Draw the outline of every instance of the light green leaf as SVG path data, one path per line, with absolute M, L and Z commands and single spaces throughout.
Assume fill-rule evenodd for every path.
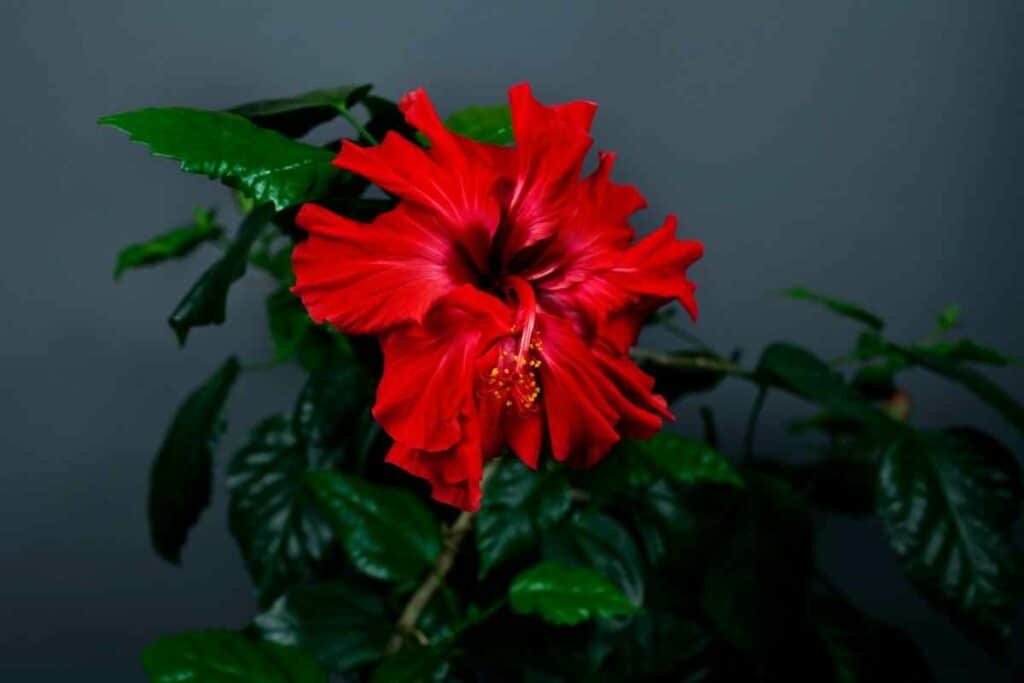
M 271 218 L 272 212 L 270 205 L 264 205 L 248 215 L 243 221 L 234 240 L 221 258 L 209 267 L 194 284 L 172 313 L 168 322 L 174 330 L 181 345 L 185 344 L 189 331 L 194 327 L 215 324 L 221 324 L 225 321 L 228 292 L 234 282 L 245 274 L 249 251 L 254 242 Z
M 323 583 L 295 587 L 277 601 L 271 608 L 254 619 L 253 627 L 265 639 L 282 645 L 301 646 L 315 655 L 320 662 L 332 672 L 345 672 L 383 657 L 388 640 L 394 631 L 394 618 L 389 614 L 387 601 L 375 591 L 375 587 L 354 578 L 342 578 Z
M 327 683 L 327 674 L 311 655 L 303 650 L 251 639 L 240 633 L 223 630 L 207 630 L 190 632 L 159 638 L 148 646 L 143 655 L 143 666 L 152 683 Z
M 510 110 L 508 105 L 485 106 L 477 106 L 468 107 L 452 114 L 445 122 L 446 127 L 451 131 L 480 142 L 498 145 L 511 145 L 514 141 Z
M 118 255 L 113 278 L 118 281 L 125 270 L 139 268 L 187 256 L 196 250 L 201 244 L 219 239 L 223 234 L 223 228 L 213 223 L 215 213 L 211 210 L 196 209 L 194 222 L 161 234 L 145 242 L 133 244 L 123 249 Z
M 793 287 L 782 294 L 790 299 L 810 301 L 824 306 L 838 315 L 852 319 L 879 330 L 883 328 L 884 322 L 880 317 L 855 304 L 825 296 L 803 287 Z
M 567 480 L 561 472 L 533 471 L 514 458 L 506 458 L 487 485 L 487 491 L 475 525 L 475 534 L 480 560 L 480 576 L 484 576 L 496 565 L 527 550 L 539 540 L 540 533 L 553 525 L 566 515 L 571 505 Z
M 223 428 L 221 416 L 228 394 L 238 375 L 240 367 L 238 360 L 233 355 L 180 405 L 151 470 L 148 505 L 149 527 L 152 542 L 159 555 L 168 561 L 177 564 L 188 533 L 210 501 L 212 484 L 212 462 L 213 450 Z
M 295 141 L 273 131 L 261 128 L 235 114 L 176 107 L 143 109 L 99 118 L 99 124 L 113 127 L 128 134 L 132 140 L 147 145 L 154 155 L 180 160 L 182 170 L 207 176 L 243 191 L 258 203 L 272 202 L 278 210 L 315 199 L 324 194 L 332 183 L 347 175 L 330 165 L 335 155 L 329 150 Z
M 596 571 L 580 567 L 570 567 L 555 561 L 546 561 L 527 569 L 515 578 L 509 588 L 510 605 L 513 611 L 522 614 L 535 614 L 556 625 L 573 625 L 592 618 L 603 618 L 631 614 L 639 609 L 621 590 Z
M 947 331 L 956 326 L 960 318 L 961 312 L 961 307 L 957 305 L 951 305 L 940 312 L 937 318 L 937 324 L 940 330 Z
M 438 523 L 427 508 L 413 494 L 401 489 L 384 487 L 372 484 L 358 477 L 327 470 L 307 474 L 307 481 L 321 510 L 330 522 L 353 564 L 366 575 L 383 580 L 400 582 L 417 580 L 432 566 L 440 552 L 441 542 Z

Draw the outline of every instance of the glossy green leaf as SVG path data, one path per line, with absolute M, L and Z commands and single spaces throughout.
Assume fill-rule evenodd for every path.
M 305 441 L 288 418 L 277 416 L 262 421 L 253 431 L 247 444 L 234 457 L 228 470 L 229 512 L 229 529 L 239 545 L 247 568 L 254 581 L 261 603 L 267 604 L 290 586 L 311 576 L 314 568 L 325 556 L 334 536 L 315 504 L 305 484 L 305 476 L 316 463 L 312 463 Z
M 567 481 L 561 472 L 533 471 L 514 458 L 506 458 L 488 483 L 486 494 L 476 520 L 475 534 L 480 560 L 480 575 L 485 576 L 498 564 L 523 552 L 539 541 L 539 534 L 556 523 L 568 513 L 571 504 Z
M 172 313 L 168 322 L 175 332 L 180 344 L 184 345 L 190 330 L 195 327 L 225 322 L 228 293 L 233 283 L 242 277 L 246 270 L 249 250 L 270 219 L 272 212 L 270 205 L 265 205 L 246 216 L 239 228 L 238 233 L 221 258 L 209 267 L 193 285 Z
M 784 292 L 784 296 L 797 300 L 810 301 L 822 305 L 834 313 L 857 321 L 875 329 L 883 329 L 884 321 L 878 316 L 855 304 L 825 296 L 803 287 L 794 287 Z
M 231 108 L 229 112 L 242 116 L 263 128 L 271 129 L 292 138 L 301 137 L 313 128 L 338 116 L 342 109 L 349 109 L 361 101 L 370 92 L 372 85 L 360 85 L 315 90 L 290 97 L 257 101 Z
M 374 671 L 371 679 L 372 683 L 441 683 L 448 680 L 448 667 L 442 655 L 436 648 L 412 643 L 404 646 L 397 652 L 385 658 Z
M 266 640 L 283 645 L 300 646 L 314 654 L 321 663 L 331 671 L 344 672 L 376 660 L 383 656 L 389 639 L 394 631 L 394 616 L 390 614 L 387 602 L 372 586 L 349 577 L 323 583 L 295 587 L 274 603 L 272 607 L 255 618 L 252 626 Z
M 374 485 L 358 477 L 327 470 L 308 474 L 307 481 L 321 509 L 331 524 L 353 564 L 366 575 L 383 580 L 400 582 L 417 580 L 433 565 L 440 551 L 441 543 L 438 523 L 424 505 L 408 491 Z
M 171 563 L 179 563 L 181 551 L 189 532 L 211 499 L 213 450 L 223 428 L 222 412 L 228 395 L 238 375 L 240 367 L 238 360 L 232 356 L 198 388 L 190 394 L 178 409 L 151 470 L 148 505 L 149 526 L 152 543 L 160 556 Z
M 660 432 L 647 441 L 625 441 L 621 447 L 634 453 L 635 465 L 631 472 L 631 483 L 638 484 L 646 483 L 658 476 L 666 476 L 675 481 L 686 484 L 721 484 L 742 487 L 745 482 L 730 462 L 704 441 L 685 437 L 667 432 Z
M 543 552 L 544 559 L 557 561 L 570 566 L 583 566 L 593 568 L 617 585 L 630 600 L 638 606 L 643 605 L 645 589 L 644 567 L 639 550 L 631 535 L 622 524 L 610 516 L 590 510 L 576 512 L 566 523 L 557 525 L 552 533 L 546 535 Z
M 1021 476 L 1014 456 L 994 440 L 972 430 L 960 429 L 943 432 L 928 432 L 908 436 L 888 450 L 881 461 L 878 480 L 878 513 L 885 524 L 891 545 L 901 559 L 908 578 L 923 595 L 950 615 L 953 622 L 991 651 L 1003 647 L 1019 597 L 1020 566 L 1010 544 L 1010 526 L 1020 512 Z
M 514 141 L 510 110 L 507 104 L 494 106 L 474 106 L 466 108 L 454 113 L 446 119 L 445 124 L 449 130 L 479 142 L 501 145 L 511 145 Z
M 606 578 L 593 570 L 581 567 L 570 567 L 555 561 L 546 561 L 525 570 L 514 579 L 509 588 L 509 602 L 513 611 L 520 614 L 535 614 L 555 625 L 573 625 L 592 618 L 603 618 L 631 614 L 639 609 L 623 592 Z
M 114 271 L 114 279 L 118 281 L 125 270 L 134 269 L 188 256 L 204 243 L 218 240 L 223 234 L 223 228 L 214 223 L 214 212 L 197 208 L 193 223 L 173 229 L 144 242 L 133 244 L 123 249 L 118 255 Z
M 276 132 L 259 127 L 237 114 L 176 107 L 142 109 L 99 118 L 99 124 L 113 127 L 128 134 L 132 140 L 146 145 L 154 155 L 180 160 L 182 170 L 207 176 L 243 191 L 258 203 L 271 202 L 278 210 L 318 198 L 327 191 L 332 182 L 336 182 L 347 175 L 330 165 L 335 155 L 329 150 L 292 140 Z
M 256 640 L 237 632 L 222 630 L 207 630 L 190 632 L 159 638 L 148 646 L 143 655 L 143 666 L 152 683 L 327 683 L 327 674 L 312 656 L 304 650 Z

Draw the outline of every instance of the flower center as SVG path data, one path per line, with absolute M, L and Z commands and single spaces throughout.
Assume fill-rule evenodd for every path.
M 519 304 L 517 319 L 510 332 L 519 334 L 518 344 L 506 344 L 509 348 L 500 348 L 496 365 L 492 367 L 486 379 L 487 392 L 503 403 L 506 408 L 516 407 L 523 412 L 535 411 L 540 393 L 537 372 L 542 363 L 537 353 L 541 348 L 541 341 L 535 333 L 536 299 L 532 286 L 524 279 L 518 276 L 507 276 L 503 280 L 506 289 L 514 295 Z

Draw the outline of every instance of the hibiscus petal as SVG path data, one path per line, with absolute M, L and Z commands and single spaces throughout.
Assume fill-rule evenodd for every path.
M 662 298 L 666 300 L 678 299 L 695 321 L 698 313 L 696 300 L 694 296 L 695 285 L 686 278 L 686 269 L 703 255 L 702 243 L 691 240 L 676 240 L 675 235 L 677 220 L 674 215 L 669 215 L 661 227 L 641 240 L 626 252 L 622 263 L 614 269 L 615 279 L 623 288 L 637 295 L 644 295 Z
M 326 320 L 345 333 L 365 334 L 382 332 L 402 323 L 421 320 L 436 301 L 474 277 L 453 245 L 430 225 L 430 216 L 404 206 L 379 216 L 370 224 L 359 223 L 312 204 L 306 204 L 299 212 L 295 222 L 309 233 L 309 237 L 295 246 L 292 258 L 296 281 L 293 291 L 301 298 L 312 319 L 319 323 Z
M 453 447 L 463 437 L 461 416 L 466 402 L 472 400 L 477 374 L 477 357 L 498 337 L 509 332 L 513 318 L 509 309 L 498 299 L 466 285 L 446 297 L 424 321 L 424 325 L 410 325 L 397 328 L 383 337 L 381 345 L 384 357 L 384 370 L 378 389 L 373 414 L 390 437 L 412 448 L 438 452 Z

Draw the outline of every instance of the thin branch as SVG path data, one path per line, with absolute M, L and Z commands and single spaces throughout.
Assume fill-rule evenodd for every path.
M 347 106 L 338 104 L 337 108 L 340 114 L 346 121 L 350 123 L 353 127 L 365 141 L 374 146 L 379 144 L 377 138 L 370 133 L 363 125 L 351 112 Z
M 753 452 L 754 440 L 758 419 L 764 404 L 767 392 L 767 387 L 763 384 L 758 387 L 759 388 L 749 415 L 744 437 L 744 461 L 750 463 L 753 459 Z
M 633 360 L 667 368 L 686 370 L 701 370 L 712 371 L 749 379 L 755 379 L 754 373 L 744 369 L 735 363 L 722 359 L 694 356 L 678 356 L 664 352 L 638 348 L 632 350 L 630 354 Z
M 412 635 L 422 642 L 425 635 L 417 629 L 417 621 L 437 591 L 443 586 L 445 578 L 452 568 L 461 544 L 473 525 L 476 513 L 462 511 L 451 526 L 443 530 L 443 548 L 436 561 L 433 569 L 408 600 L 396 623 L 395 631 L 387 646 L 387 652 L 391 654 L 399 650 L 407 636 Z M 481 484 L 482 489 L 497 469 L 500 459 L 496 458 L 485 466 Z

